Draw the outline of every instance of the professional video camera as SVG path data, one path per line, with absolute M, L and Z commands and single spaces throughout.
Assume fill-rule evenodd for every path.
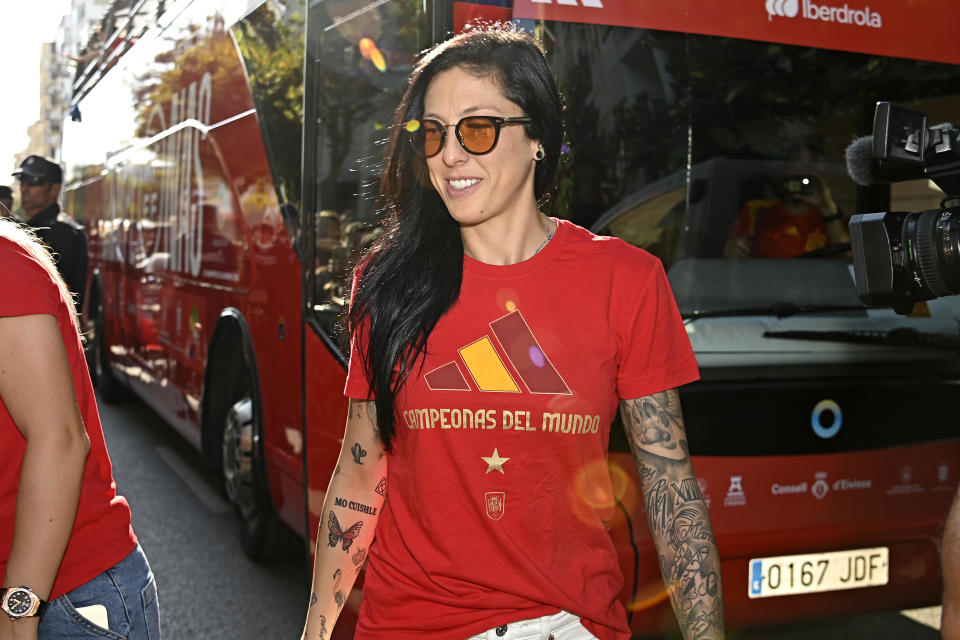
M 886 102 L 879 102 L 876 108 L 872 136 L 858 139 L 846 149 L 847 170 L 856 184 L 866 185 L 924 178 L 931 180 L 946 194 L 939 209 L 920 212 L 889 212 L 854 215 L 849 222 L 857 292 L 863 304 L 873 306 L 891 306 L 900 314 L 910 313 L 916 302 L 960 293 L 960 131 L 950 124 L 928 125 L 926 114 Z

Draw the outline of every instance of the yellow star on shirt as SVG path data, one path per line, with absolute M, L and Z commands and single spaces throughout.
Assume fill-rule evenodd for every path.
M 498 451 L 496 447 L 491 457 L 481 457 L 488 465 L 486 472 L 487 473 L 494 470 L 498 471 L 502 474 L 505 474 L 503 467 L 504 463 L 511 458 L 500 458 Z

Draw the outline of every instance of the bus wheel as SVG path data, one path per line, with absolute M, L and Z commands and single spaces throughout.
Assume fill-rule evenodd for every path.
M 240 521 L 241 546 L 246 555 L 255 561 L 268 561 L 286 558 L 302 550 L 302 544 L 296 536 L 276 514 L 269 496 L 269 489 L 261 479 L 266 477 L 265 470 L 260 469 L 255 449 L 258 444 L 260 432 L 252 398 L 246 389 L 238 394 L 240 398 L 227 411 L 224 428 L 222 446 L 222 472 L 225 490 L 235 509 Z
M 109 366 L 107 358 L 107 350 L 104 327 L 104 313 L 102 305 L 98 305 L 94 325 L 93 343 L 91 347 L 91 377 L 95 384 L 98 395 L 107 403 L 119 403 L 130 399 L 130 392 L 116 377 Z

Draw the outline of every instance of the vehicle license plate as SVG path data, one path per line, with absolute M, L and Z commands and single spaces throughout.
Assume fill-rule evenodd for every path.
M 887 584 L 889 551 L 887 547 L 879 547 L 831 552 L 750 559 L 748 569 L 748 594 L 750 598 L 757 598 L 857 588 Z

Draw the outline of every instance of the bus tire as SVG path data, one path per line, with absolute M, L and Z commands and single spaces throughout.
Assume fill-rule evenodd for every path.
M 105 323 L 103 306 L 100 302 L 101 297 L 97 294 L 96 301 L 93 337 L 90 349 L 90 372 L 98 395 L 104 402 L 112 404 L 124 402 L 130 400 L 130 392 L 117 378 L 110 368 L 107 358 L 107 347 L 105 337 Z
M 303 553 L 303 541 L 277 516 L 266 480 L 267 475 L 262 454 L 262 423 L 254 395 L 253 378 L 248 371 L 235 378 L 233 389 L 222 413 L 222 431 L 220 464 L 224 490 L 233 506 L 239 522 L 241 547 L 247 556 L 256 562 L 266 562 L 298 557 Z

